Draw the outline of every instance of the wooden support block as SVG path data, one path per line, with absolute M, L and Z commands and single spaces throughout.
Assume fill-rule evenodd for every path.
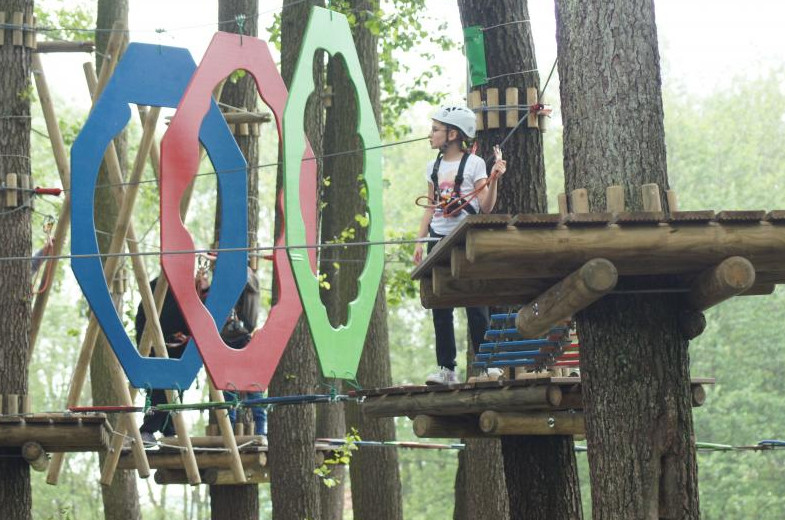
M 32 411 L 32 400 L 31 396 L 28 394 L 22 396 L 22 407 L 21 412 L 24 414 L 30 414 Z
M 237 127 L 237 135 L 242 136 L 247 136 L 250 134 L 249 127 L 248 123 L 240 123 Z
M 22 46 L 24 43 L 24 34 L 22 29 L 23 21 L 23 12 L 14 12 L 13 14 L 12 23 L 15 27 L 12 34 L 12 42 L 14 46 Z
M 6 14 L 4 11 L 0 11 L 0 47 L 4 45 L 5 33 L 4 24 L 5 26 L 6 20 Z
M 589 213 L 590 209 L 589 206 L 588 195 L 588 191 L 585 189 L 574 189 L 570 194 L 570 211 L 573 213 Z
M 36 24 L 36 19 L 31 9 L 25 13 L 25 23 L 28 27 L 24 34 L 24 43 L 25 47 L 30 48 L 35 48 L 36 37 L 37 37 L 35 28 Z
M 750 261 L 743 257 L 735 256 L 723 260 L 720 264 L 701 273 L 695 281 L 688 296 L 689 303 L 695 310 L 704 310 L 734 296 L 749 290 L 755 282 L 755 269 Z
M 644 212 L 661 212 L 662 210 L 659 187 L 657 184 L 643 184 L 641 188 L 643 207 Z
M 548 280 L 517 279 L 496 280 L 492 279 L 482 279 L 460 280 L 453 277 L 450 268 L 443 266 L 437 266 L 432 271 L 432 284 L 434 296 L 446 298 L 452 297 L 459 298 L 468 294 L 480 296 L 485 295 L 491 300 L 495 296 L 517 296 L 516 301 L 521 302 L 540 293 L 551 285 Z
M 479 428 L 477 416 L 473 415 L 444 416 L 418 415 L 413 422 L 413 430 L 416 436 L 422 438 L 465 438 L 484 437 L 483 433 Z
M 665 221 L 665 216 L 663 212 L 656 212 L 640 211 L 630 212 L 626 211 L 617 214 L 615 222 L 620 225 L 633 226 L 656 226 Z
M 19 394 L 6 394 L 5 397 L 6 402 L 5 407 L 5 415 L 17 415 L 19 412 Z
M 434 391 L 397 395 L 388 395 L 378 399 L 367 399 L 362 406 L 363 413 L 369 417 L 380 417 L 430 415 L 449 416 L 463 414 L 475 414 L 490 410 L 502 412 L 556 408 L 560 406 L 562 393 L 561 388 L 556 385 L 534 385 L 530 386 L 514 386 L 490 389 L 454 391 Z
M 692 384 L 691 387 L 691 403 L 693 407 L 698 407 L 702 406 L 705 402 L 706 398 L 706 393 L 703 385 L 699 384 Z
M 606 187 L 606 211 L 610 213 L 620 213 L 625 211 L 625 200 L 624 191 L 622 186 L 615 185 Z
M 537 338 L 548 332 L 552 325 L 573 315 L 614 289 L 618 280 L 618 274 L 615 266 L 609 261 L 603 258 L 595 258 L 587 262 L 579 269 L 571 274 L 530 303 L 520 309 L 516 319 L 516 327 L 521 335 L 525 338 Z
M 491 411 L 480 414 L 479 425 L 481 430 L 487 434 L 498 435 L 581 435 L 585 434 L 585 424 L 583 411 L 561 411 L 522 413 L 502 413 Z
M 29 463 L 32 469 L 39 472 L 43 472 L 48 469 L 49 461 L 46 452 L 40 444 L 36 442 L 27 442 L 22 446 L 21 450 L 23 458 Z
M 490 108 L 487 113 L 487 129 L 494 129 L 499 128 L 499 92 L 498 88 L 488 88 L 486 91 L 486 106 Z
M 567 201 L 567 197 L 566 193 L 559 193 L 557 197 L 559 214 L 562 216 L 566 216 L 569 212 Z
M 678 199 L 676 191 L 671 189 L 672 190 L 666 190 L 666 197 L 668 208 L 668 212 L 671 213 L 675 212 L 679 210 L 678 203 Z
M 425 277 L 420 279 L 420 295 L 422 306 L 428 309 L 441 308 L 468 307 L 499 305 L 504 305 L 519 306 L 537 295 L 540 291 L 534 292 L 527 294 L 498 294 L 486 292 L 474 295 L 467 295 L 466 291 L 455 292 L 452 288 L 448 289 L 442 289 L 442 295 L 438 296 L 433 292 L 433 282 L 431 278 Z M 482 281 L 475 278 L 474 281 Z
M 528 108 L 527 127 L 530 128 L 539 128 L 539 122 L 536 110 L 532 110 L 532 108 L 539 104 L 539 97 L 537 88 L 530 87 L 526 89 L 526 104 Z
M 6 208 L 14 208 L 18 206 L 18 177 L 16 173 L 7 173 L 5 179 L 5 204 Z
M 469 93 L 468 100 L 468 107 L 475 111 L 476 121 L 476 126 L 478 132 L 484 129 L 483 118 L 482 103 L 481 92 L 478 90 L 474 90 Z
M 517 107 L 519 103 L 518 91 L 518 87 L 510 87 L 505 90 L 505 101 L 506 105 L 505 126 L 508 128 L 516 128 L 519 118 L 519 112 Z

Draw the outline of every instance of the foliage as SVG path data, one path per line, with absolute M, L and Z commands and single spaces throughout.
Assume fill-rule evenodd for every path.
M 37 24 L 41 33 L 49 39 L 54 40 L 88 41 L 92 40 L 92 33 L 89 29 L 94 22 L 96 14 L 96 3 L 85 0 L 74 1 L 70 0 L 37 0 L 35 7 L 35 15 L 37 19 Z
M 353 453 L 353 451 L 358 449 L 356 443 L 361 440 L 359 434 L 355 428 L 351 428 L 350 432 L 346 434 L 344 443 L 333 451 L 333 455 L 329 458 L 325 459 L 323 463 L 314 470 L 314 474 L 318 476 L 326 487 L 331 488 L 342 482 L 337 478 L 332 476 L 333 466 L 338 465 L 349 467 Z

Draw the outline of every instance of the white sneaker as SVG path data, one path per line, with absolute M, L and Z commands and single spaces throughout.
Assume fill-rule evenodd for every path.
M 499 368 L 491 367 L 486 370 L 486 374 L 489 380 L 496 380 L 501 379 L 504 375 L 504 370 Z
M 456 371 L 443 367 L 437 372 L 429 375 L 426 380 L 426 384 L 433 385 L 445 385 L 454 384 L 458 383 L 458 379 Z
M 154 434 L 150 432 L 144 431 L 145 432 L 141 432 L 141 437 L 142 441 L 145 446 L 153 446 L 157 444 Z

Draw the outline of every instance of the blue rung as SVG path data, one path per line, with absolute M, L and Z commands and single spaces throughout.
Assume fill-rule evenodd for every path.
M 488 362 L 473 362 L 472 366 L 480 368 L 498 368 L 514 366 L 523 366 L 534 365 L 538 364 L 536 360 L 530 359 L 520 359 L 518 360 L 507 360 Z
M 506 321 L 510 321 L 510 320 L 514 321 L 517 315 L 517 311 L 512 313 L 498 314 L 492 314 L 490 317 L 490 321 L 493 322 Z
M 514 335 L 520 337 L 520 334 L 516 328 L 508 328 L 504 329 L 490 329 L 485 332 L 485 336 L 487 337 L 510 336 Z
M 532 340 L 519 340 L 499 342 L 480 343 L 479 351 L 495 351 L 493 350 L 506 351 L 512 349 L 520 349 L 526 347 L 536 348 L 545 347 L 557 347 L 562 343 L 555 341 L 550 341 L 543 339 L 536 339 Z
M 479 360 L 512 359 L 527 358 L 548 356 L 551 353 L 543 353 L 538 350 L 533 350 L 531 351 L 522 351 L 504 352 L 482 353 L 476 354 L 475 358 Z

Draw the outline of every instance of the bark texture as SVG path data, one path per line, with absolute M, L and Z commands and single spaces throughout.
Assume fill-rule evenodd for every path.
M 577 315 L 578 330 L 582 347 L 581 365 L 591 480 L 593 517 L 599 519 L 699 518 L 697 468 L 690 400 L 688 342 L 679 332 L 678 319 L 681 303 L 673 295 L 608 296 Z M 624 186 L 629 209 L 641 209 L 640 184 L 655 183 L 666 189 L 667 181 L 659 60 L 653 2 L 649 0 L 600 1 L 557 0 L 557 23 L 561 98 L 564 123 L 564 161 L 567 189 L 588 188 L 593 211 L 602 211 L 606 185 L 617 184 Z
M 113 405 L 121 402 L 121 391 L 114 386 L 112 374 L 122 374 L 122 370 L 104 335 L 100 333 L 90 365 L 90 378 L 93 403 L 97 405 Z M 104 519 L 139 519 L 141 514 L 139 506 L 137 484 L 135 472 L 126 470 L 117 470 L 111 486 L 101 486 L 101 490 L 104 508 Z M 110 186 L 112 182 L 104 166 L 99 171 L 96 193 L 94 205 L 96 229 L 109 233 L 98 233 L 97 238 L 100 252 L 107 252 L 112 238 L 110 234 L 115 227 L 119 207 L 113 193 L 116 188 Z M 117 21 L 128 23 L 128 0 L 111 1 L 101 0 L 97 4 L 96 37 L 96 67 L 98 75 L 104 65 L 104 54 L 110 38 L 113 25 Z M 124 177 L 127 166 L 127 137 L 123 131 L 114 141 Z M 115 306 L 122 317 L 124 284 L 109 281 L 110 289 Z M 120 416 L 109 417 L 113 427 Z M 121 269 L 118 273 L 118 278 L 122 279 L 127 271 Z M 102 465 L 106 455 L 101 453 L 98 459 Z
M 268 416 L 269 456 L 271 479 L 271 494 L 274 520 L 320 520 L 320 483 L 314 473 L 315 410 L 313 405 L 279 406 L 271 411 Z M 314 348 L 307 325 L 302 317 L 277 368 L 268 392 L 274 396 L 313 394 L 317 388 L 317 366 Z M 324 5 L 320 0 L 305 2 L 297 0 L 284 0 L 281 23 L 281 73 L 286 84 L 290 86 L 299 54 L 300 46 L 310 10 L 312 5 Z M 312 95 L 306 108 L 305 121 L 306 132 L 317 157 L 322 155 L 323 108 L 318 96 Z M 314 61 L 314 79 L 318 93 L 323 85 L 323 62 L 320 54 Z M 278 168 L 277 191 L 282 189 L 282 169 Z M 282 216 L 276 212 L 276 231 L 280 230 Z
M 355 452 L 350 467 L 353 517 L 396 520 L 402 519 L 401 487 L 397 452 L 393 450 L 364 448 Z M 327 157 L 324 163 L 324 175 L 331 180 L 324 190 L 325 206 L 322 217 L 322 242 L 339 237 L 347 230 L 355 230 L 349 241 L 359 242 L 367 240 L 366 229 L 358 225 L 354 216 L 367 214 L 367 205 L 359 193 L 363 183 L 357 180 L 363 169 L 363 154 L 357 153 Z M 362 148 L 362 143 L 356 133 L 358 117 L 356 95 L 341 58 L 332 55 L 328 68 L 328 83 L 333 89 L 332 106 L 327 109 L 323 151 L 328 155 Z M 368 247 L 354 246 L 343 250 L 333 249 L 324 254 L 331 258 L 319 265 L 332 285 L 322 296 L 334 326 L 347 322 L 347 304 L 357 297 L 357 279 L 364 267 Z M 391 384 L 386 302 L 383 283 L 378 292 L 357 376 L 363 387 L 383 387 Z M 350 0 L 347 7 L 358 17 L 353 29 L 353 37 L 376 121 L 380 125 L 380 102 L 378 37 L 365 27 L 365 18 L 378 9 L 378 0 Z M 356 428 L 363 440 L 395 440 L 395 431 L 393 418 L 370 419 L 363 416 L 356 404 L 346 404 L 346 428 Z
M 462 518 L 475 518 L 485 510 L 499 507 L 491 498 L 500 495 L 494 488 L 505 488 L 509 504 L 504 504 L 510 519 L 573 519 L 582 517 L 577 470 L 572 437 L 560 436 L 546 439 L 535 437 L 502 437 L 500 441 L 467 440 L 467 450 L 459 459 L 459 471 L 467 472 L 466 476 L 457 478 L 457 485 L 464 484 L 471 494 L 456 489 L 459 504 L 464 503 L 467 510 Z M 487 60 L 487 74 L 491 81 L 481 89 L 499 88 L 500 104 L 504 103 L 505 88 L 518 87 L 520 105 L 526 105 L 526 88 L 540 88 L 540 77 L 548 74 L 550 67 L 534 73 L 538 69 L 530 23 L 507 23 L 530 19 L 527 0 L 503 0 L 489 4 L 480 0 L 458 0 L 463 27 L 476 26 L 489 28 L 483 33 Z M 512 129 L 504 127 L 505 115 L 502 111 L 500 115 L 501 129 L 484 129 L 478 133 L 478 154 L 490 160 L 493 156 L 492 147 L 510 136 L 502 151 L 509 170 L 499 181 L 497 203 L 494 211 L 500 213 L 543 213 L 547 211 L 543 143 L 541 131 L 528 128 L 525 121 L 511 134 Z M 491 479 L 486 477 L 491 474 L 502 469 L 504 475 Z M 526 110 L 520 110 L 519 118 L 526 116 Z M 484 457 L 496 457 L 495 464 Z
M 4 42 L 0 49 L 0 175 L 4 179 L 6 174 L 15 173 L 20 177 L 29 177 L 31 173 L 30 152 L 30 103 L 32 88 L 30 81 L 31 67 L 30 49 L 12 45 L 12 30 L 6 29 Z M 31 314 L 31 274 L 29 261 L 0 262 L 0 319 L 0 395 L 16 394 L 23 395 L 28 393 L 29 341 Z M 22 459 L 20 448 L 0 449 L 0 501 L 3 517 L 12 520 L 31 520 L 32 496 L 29 464 Z M 3 225 L 0 229 L 0 257 L 29 256 L 31 252 L 31 211 L 27 206 L 21 209 L 9 208 L 2 205 L 0 209 Z M 10 22 L 12 13 L 33 10 L 33 2 L 29 0 L 0 0 L 0 11 L 5 11 Z M 24 206 L 28 205 L 28 197 L 23 196 Z
M 258 484 L 232 486 L 228 485 L 210 486 L 211 515 L 213 519 L 233 518 L 239 520 L 254 520 L 259 518 L 259 497 Z M 248 195 L 247 203 L 248 229 L 247 242 L 250 248 L 256 245 L 259 209 L 258 198 L 258 170 L 255 166 L 259 163 L 258 142 L 258 135 L 240 135 L 236 131 L 235 139 L 249 166 L 246 172 Z M 258 35 L 258 0 L 218 0 L 218 18 L 221 31 L 239 33 L 240 25 L 229 20 L 235 20 L 237 16 L 245 16 L 242 20 L 242 33 L 254 37 Z M 222 107 L 222 111 L 232 112 L 236 109 L 243 111 L 255 111 L 257 106 L 257 91 L 253 76 L 246 74 L 235 82 L 226 80 L 222 90 L 220 101 L 228 106 Z M 218 231 L 220 224 L 220 199 L 218 199 L 215 222 L 215 237 L 218 244 Z M 237 413 L 237 422 L 246 423 L 246 428 L 251 427 L 247 423 L 248 414 Z

